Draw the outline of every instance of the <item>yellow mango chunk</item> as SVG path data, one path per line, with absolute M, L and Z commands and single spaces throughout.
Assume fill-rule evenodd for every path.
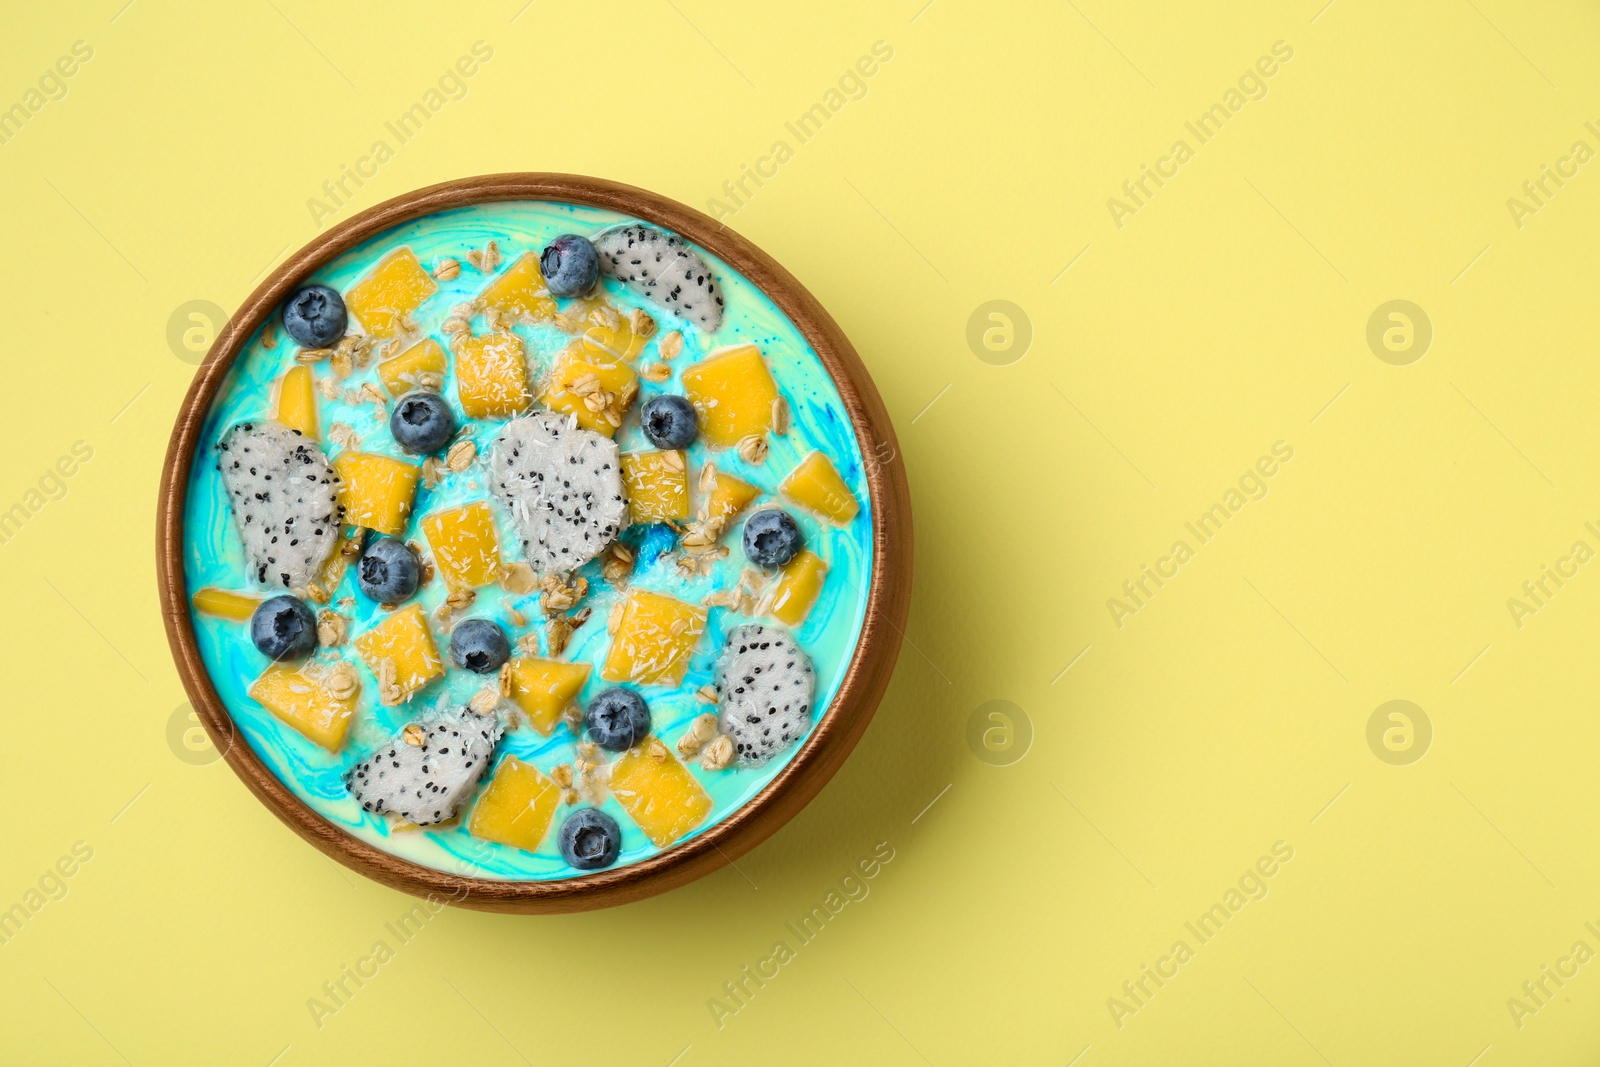
M 690 508 L 686 458 L 681 450 L 626 453 L 621 454 L 622 472 L 628 495 L 631 519 L 636 524 L 689 518 Z
M 733 518 L 760 495 L 760 489 L 742 480 L 718 471 L 714 476 L 713 486 L 709 496 L 702 504 L 702 519 L 708 523 L 717 523 L 720 530 L 725 530 Z
M 859 512 L 859 505 L 829 460 L 820 452 L 812 452 L 791 473 L 779 487 L 780 492 L 824 518 L 838 525 L 845 525 Z
M 337 751 L 343 744 L 357 701 L 353 695 L 344 699 L 335 698 L 321 681 L 309 678 L 300 670 L 281 664 L 273 664 L 250 686 L 249 695 L 312 741 L 330 751 Z
M 462 333 L 454 344 L 458 398 L 466 415 L 472 418 L 501 418 L 520 414 L 528 408 L 532 399 L 524 344 L 518 336 L 508 331 L 475 336 Z
M 567 706 L 572 703 L 590 675 L 590 665 L 586 663 L 571 663 L 530 657 L 513 659 L 510 663 L 508 697 L 527 714 L 534 728 L 545 736 L 549 736 Z
M 344 452 L 333 461 L 332 466 L 339 479 L 338 498 L 345 508 L 344 523 L 396 536 L 403 533 L 408 521 L 420 472 L 418 467 L 386 456 L 372 453 Z
M 653 320 L 647 323 L 641 320 L 639 329 L 635 329 L 632 314 L 623 312 L 599 294 L 573 300 L 563 312 L 569 332 L 581 334 L 582 355 L 586 358 L 609 357 L 613 359 L 633 360 L 640 354 L 655 331 Z
M 560 802 L 561 790 L 534 766 L 508 755 L 500 764 L 489 784 L 475 806 L 469 822 L 469 829 L 472 836 L 535 852 L 546 835 Z
M 517 260 L 483 290 L 478 301 L 483 307 L 496 309 L 509 319 L 543 322 L 548 322 L 556 311 L 556 301 L 548 295 L 546 282 L 540 270 L 539 253 L 530 251 Z
M 638 377 L 633 368 L 621 361 L 585 348 L 580 341 L 565 349 L 551 372 L 541 399 L 551 411 L 575 415 L 580 426 L 608 436 L 614 436 L 624 416 L 638 393 Z M 611 398 L 597 410 L 590 407 L 590 398 L 596 396 L 595 388 Z
M 248 621 L 261 602 L 259 598 L 245 594 L 236 593 L 212 587 L 206 587 L 198 590 L 191 596 L 194 609 L 202 614 L 239 621 Z
M 625 319 L 618 325 L 592 325 L 584 331 L 582 341 L 585 347 L 593 353 L 628 360 L 634 360 L 648 343 L 648 337 L 634 331 L 630 322 Z
M 602 678 L 608 681 L 674 685 L 681 684 L 692 651 L 705 626 L 707 611 L 668 596 L 635 589 L 624 602 L 617 628 L 602 670 Z
M 774 403 L 780 394 L 759 350 L 752 344 L 744 344 L 715 353 L 685 371 L 682 378 L 686 396 L 697 411 L 701 435 L 714 446 L 732 446 L 748 435 L 763 433 L 771 427 Z
M 299 365 L 286 371 L 279 383 L 276 421 L 291 429 L 297 430 L 306 437 L 316 441 L 319 437 L 319 427 L 313 377 L 309 366 Z
M 347 308 L 371 336 L 386 337 L 400 332 L 406 320 L 421 304 L 439 290 L 437 285 L 408 247 L 402 247 L 389 254 L 366 276 L 351 287 L 344 297 Z
M 391 397 L 397 397 L 417 387 L 419 376 L 427 371 L 443 376 L 447 368 L 447 358 L 443 347 L 434 339 L 426 338 L 400 354 L 380 362 L 377 367 L 377 373 L 384 387 Z
M 801 550 L 780 573 L 770 609 L 772 616 L 791 626 L 798 626 L 805 619 L 821 590 L 828 568 L 824 561 L 809 550 Z
M 659 741 L 653 739 L 644 745 L 624 753 L 613 766 L 610 786 L 612 793 L 628 815 L 657 847 L 667 847 L 702 823 L 712 807 L 711 797 L 683 764 Z
M 353 641 L 358 652 L 379 681 L 379 700 L 385 707 L 399 704 L 433 680 L 444 675 L 445 668 L 421 605 L 414 603 L 393 613 L 381 623 Z M 391 669 L 393 688 L 385 686 L 386 674 Z
M 346 556 L 343 551 L 336 550 L 331 553 L 323 565 L 316 583 L 324 591 L 337 590 L 353 556 Z M 338 543 L 342 549 L 346 540 L 351 537 L 352 528 L 345 524 L 341 531 L 341 539 Z
M 486 502 L 477 502 L 424 517 L 420 525 L 432 551 L 434 561 L 441 575 L 452 590 L 471 590 L 490 584 L 497 579 L 500 563 L 497 532 L 491 510 Z

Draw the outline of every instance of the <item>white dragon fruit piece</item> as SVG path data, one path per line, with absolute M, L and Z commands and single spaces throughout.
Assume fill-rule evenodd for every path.
M 218 466 L 231 501 L 235 523 L 241 535 L 249 562 L 248 569 L 258 583 L 302 590 L 315 578 L 337 544 L 342 510 L 336 495 L 337 479 L 320 447 L 302 434 L 271 420 L 237 424 L 218 443 Z
M 625 523 L 626 506 L 618 447 L 609 437 L 577 427 L 573 418 L 542 411 L 508 421 L 492 449 L 489 469 L 494 493 L 509 508 L 523 545 L 524 559 L 536 572 L 551 573 L 572 571 L 605 550 Z
M 488 768 L 495 746 L 504 731 L 495 715 L 481 715 L 464 706 L 430 721 L 409 724 L 387 745 L 345 773 L 345 787 L 364 809 L 377 814 L 392 815 L 422 827 L 452 819 Z
M 714 334 L 722 324 L 724 303 L 719 284 L 706 262 L 678 236 L 641 224 L 630 224 L 606 230 L 594 241 L 602 272 L 621 281 L 636 292 L 697 325 L 708 334 Z
M 815 672 L 809 659 L 786 630 L 751 623 L 732 630 L 717 666 L 715 686 L 718 693 L 719 727 L 734 742 L 736 762 L 745 766 L 760 764 L 787 747 L 804 733 L 809 724 Z

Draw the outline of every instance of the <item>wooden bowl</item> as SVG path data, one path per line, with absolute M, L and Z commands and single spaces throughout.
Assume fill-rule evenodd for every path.
M 371 208 L 321 234 L 286 260 L 248 297 L 217 337 L 188 390 L 169 442 L 157 510 L 157 562 L 165 627 L 185 689 L 213 743 L 256 796 L 284 822 L 328 856 L 392 888 L 474 909 L 511 912 L 574 912 L 625 903 L 680 886 L 742 855 L 773 833 L 813 798 L 838 769 L 864 732 L 887 686 L 900 648 L 912 583 L 912 529 L 909 493 L 893 427 L 878 393 L 850 342 L 822 306 L 795 278 L 753 244 L 696 210 L 642 189 L 582 175 L 510 173 L 459 179 L 411 192 Z M 673 230 L 718 256 L 764 292 L 795 323 L 831 374 L 854 426 L 872 500 L 872 577 L 860 638 L 838 692 L 801 748 L 758 795 L 698 835 L 635 864 L 566 880 L 516 882 L 464 877 L 428 868 L 377 849 L 317 815 L 266 767 L 248 743 L 234 743 L 239 732 L 213 685 L 197 646 L 183 561 L 185 502 L 201 430 L 214 399 L 244 344 L 303 279 L 350 248 L 401 223 L 450 208 L 506 200 L 548 200 L 611 209 Z

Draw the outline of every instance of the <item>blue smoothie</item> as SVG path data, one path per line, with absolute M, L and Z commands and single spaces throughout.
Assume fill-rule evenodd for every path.
M 694 604 L 736 587 L 746 563 L 740 545 L 744 516 L 768 504 L 789 510 L 828 569 L 821 593 L 794 635 L 816 667 L 816 688 L 810 730 L 826 715 L 856 649 L 871 582 L 871 504 L 861 450 L 834 381 L 799 329 L 761 290 L 706 250 L 696 247 L 721 282 L 725 321 L 712 337 L 608 277 L 601 280 L 605 296 L 624 314 L 641 307 L 659 326 L 634 365 L 662 362 L 672 373 L 666 381 L 640 380 L 640 394 L 615 438 L 623 452 L 653 449 L 639 425 L 638 408 L 656 394 L 683 393 L 681 374 L 714 350 L 749 342 L 759 347 L 792 415 L 788 433 L 769 435 L 770 454 L 758 465 L 698 440 L 686 450 L 691 488 L 707 462 L 763 491 L 722 538 L 730 553 L 703 575 L 687 575 L 675 565 L 677 535 L 667 524 L 628 527 L 620 537 L 637 555 L 630 585 Z M 202 659 L 242 738 L 282 782 L 320 816 L 383 851 L 450 874 L 501 880 L 548 880 L 581 876 L 557 850 L 555 828 L 571 809 L 564 803 L 542 845 L 533 852 L 474 838 L 467 829 L 470 799 L 457 821 L 431 828 L 402 828 L 363 810 L 345 789 L 343 773 L 434 708 L 460 707 L 485 684 L 486 677 L 452 668 L 399 707 L 379 706 L 377 681 L 350 643 L 316 653 L 319 664 L 348 660 L 362 679 L 358 707 L 342 750 L 330 754 L 247 695 L 269 661 L 251 644 L 248 623 L 192 613 Z M 426 267 L 451 256 L 463 267 L 412 315 L 423 334 L 450 348 L 440 328 L 455 306 L 472 301 L 490 281 L 526 251 L 537 252 L 560 233 L 594 236 L 612 225 L 638 221 L 614 212 L 566 203 L 508 201 L 446 211 L 401 225 L 354 248 L 304 280 L 346 291 L 388 253 L 407 246 Z M 229 426 L 273 415 L 273 385 L 295 362 L 296 347 L 272 316 L 277 342 L 269 350 L 259 329 L 237 357 L 209 413 L 190 477 L 185 519 L 187 588 L 217 587 L 263 597 L 284 591 L 253 582 L 215 458 L 215 446 Z M 645 686 L 656 735 L 671 745 L 707 707 L 696 693 L 710 682 L 730 628 L 756 620 L 716 605 L 679 686 Z M 328 427 L 343 423 L 360 441 L 359 449 L 403 457 L 376 406 L 353 397 L 368 381 L 381 390 L 374 362 L 339 382 L 339 398 L 316 397 L 324 450 L 332 461 L 344 448 L 328 438 Z M 418 519 L 444 509 L 487 499 L 496 518 L 504 562 L 518 561 L 520 541 L 506 510 L 491 494 L 482 461 L 470 471 L 419 488 L 404 539 L 426 546 Z M 775 494 L 779 482 L 813 450 L 828 457 L 861 508 L 843 527 L 827 522 Z M 692 759 L 685 764 L 713 800 L 710 815 L 681 841 L 692 839 L 743 806 L 777 775 L 805 742 L 805 736 L 761 766 L 705 770 Z M 596 560 L 575 572 L 588 580 L 591 617 L 557 658 L 593 665 L 578 705 L 609 685 L 599 677 L 611 641 L 605 622 L 614 604 L 628 593 L 603 579 Z M 575 760 L 579 737 L 563 722 L 546 738 L 526 724 L 508 730 L 495 751 L 496 764 L 509 754 L 548 773 Z M 536 592 L 518 595 L 492 585 L 479 589 L 470 615 L 495 620 L 511 639 L 545 627 Z M 326 606 L 347 617 L 352 640 L 389 616 L 358 591 L 352 566 Z M 572 339 L 552 324 L 517 324 L 536 379 Z M 609 796 L 601 806 L 623 829 L 619 868 L 661 852 Z M 488 454 L 506 419 L 465 419 L 457 402 L 452 366 L 440 388 L 482 457 Z M 495 240 L 502 262 L 487 276 L 467 266 L 465 253 Z M 431 617 L 448 593 L 437 577 L 416 595 Z M 677 330 L 684 348 L 664 361 L 658 346 Z M 312 368 L 319 379 L 329 374 L 327 363 Z

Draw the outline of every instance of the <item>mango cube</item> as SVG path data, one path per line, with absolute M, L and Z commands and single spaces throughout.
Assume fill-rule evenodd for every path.
M 332 551 L 324 563 L 316 581 L 321 590 L 328 591 L 337 590 L 353 557 L 345 555 L 343 551 Z M 354 528 L 344 525 L 342 531 L 339 546 L 343 547 L 347 540 L 352 539 L 351 533 Z M 359 531 L 355 531 L 355 536 L 360 537 Z
M 438 287 L 408 247 L 402 247 L 384 257 L 368 275 L 351 287 L 344 297 L 347 308 L 360 322 L 368 334 L 379 337 L 391 336 L 401 331 L 410 315 L 425 301 L 438 291 Z
M 490 584 L 496 580 L 501 563 L 496 528 L 491 510 L 486 502 L 478 501 L 471 504 L 426 516 L 420 522 L 433 554 L 433 559 L 446 583 L 453 590 L 471 590 Z
M 524 254 L 483 290 L 479 297 L 479 303 L 485 307 L 495 309 L 508 319 L 538 322 L 548 322 L 556 311 L 556 302 L 549 294 L 547 284 L 540 270 L 539 253 L 531 251 Z
M 714 476 L 711 493 L 702 505 L 702 518 L 707 524 L 716 523 L 719 530 L 725 530 L 733 518 L 760 495 L 760 489 L 742 480 L 718 471 Z
M 621 454 L 622 472 L 628 495 L 631 520 L 637 524 L 689 518 L 690 508 L 686 458 L 681 450 L 626 453 Z
M 606 356 L 615 359 L 633 360 L 640 354 L 655 331 L 653 319 L 646 324 L 642 319 L 639 330 L 635 328 L 632 314 L 625 315 L 601 294 L 572 300 L 562 313 L 569 332 L 581 333 L 583 353 L 588 358 Z
M 394 706 L 406 700 L 433 680 L 444 675 L 445 669 L 421 605 L 414 603 L 395 612 L 377 626 L 354 640 L 358 652 L 379 681 L 379 701 L 385 706 Z
M 534 728 L 545 736 L 549 736 L 567 706 L 572 703 L 590 675 L 590 665 L 586 663 L 571 663 L 530 657 L 510 660 L 508 697 L 527 714 Z
M 309 366 L 298 365 L 286 371 L 279 383 L 276 421 L 291 429 L 297 430 L 306 437 L 315 440 L 319 438 L 319 429 L 313 377 Z
M 518 336 L 509 332 L 493 332 L 479 336 L 461 333 L 455 343 L 457 394 L 464 412 L 470 418 L 501 418 L 520 414 L 529 407 L 532 399 L 524 344 Z
M 594 352 L 616 358 L 631 360 L 636 358 L 648 343 L 648 337 L 635 331 L 629 321 L 625 319 L 617 326 L 603 324 L 590 326 L 583 332 L 583 344 Z
M 828 568 L 822 559 L 809 550 L 801 550 L 780 573 L 770 609 L 772 616 L 791 626 L 797 626 L 804 621 L 821 590 Z
M 681 683 L 694 647 L 705 626 L 707 611 L 668 596 L 635 589 L 624 602 L 616 631 L 601 673 L 606 681 L 674 685 Z
M 586 348 L 581 342 L 575 342 L 563 351 L 550 375 L 541 399 L 550 410 L 577 416 L 578 425 L 609 437 L 615 435 L 623 417 L 638 394 L 638 377 L 633 368 L 621 361 Z
M 643 746 L 624 753 L 613 766 L 610 786 L 612 793 L 629 816 L 657 847 L 667 847 L 701 824 L 712 807 L 711 797 L 683 764 L 658 740 L 652 739 Z
M 377 367 L 377 375 L 391 397 L 397 397 L 417 387 L 422 373 L 433 373 L 442 376 L 447 369 L 447 358 L 443 347 L 434 339 L 426 338 L 400 354 L 380 362 Z
M 236 593 L 212 587 L 198 589 L 192 596 L 192 603 L 195 610 L 203 614 L 238 621 L 248 621 L 261 602 L 259 598 L 245 594 Z
M 820 452 L 811 452 L 779 486 L 780 492 L 824 518 L 838 525 L 846 525 L 859 512 L 859 505 L 829 460 Z
M 508 755 L 501 763 L 473 810 L 468 828 L 473 836 L 530 851 L 536 851 L 546 835 L 560 802 L 561 790 L 534 766 Z
M 332 466 L 339 479 L 338 498 L 345 509 L 344 522 L 397 537 L 404 532 L 410 513 L 420 472 L 418 467 L 386 456 L 372 453 L 344 452 L 334 460 Z
M 274 663 L 250 686 L 249 695 L 313 742 L 332 752 L 341 748 L 356 707 L 355 695 L 343 699 L 335 698 L 320 678 L 315 680 L 296 668 Z
M 752 344 L 743 344 L 713 354 L 685 371 L 682 377 L 685 394 L 697 411 L 701 435 L 714 446 L 732 446 L 748 435 L 766 432 L 772 425 L 774 404 L 779 396 L 778 389 L 759 350 Z

